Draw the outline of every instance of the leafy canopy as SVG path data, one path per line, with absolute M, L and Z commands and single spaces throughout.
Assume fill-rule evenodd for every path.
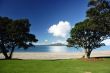
M 5 51 L 11 51 L 11 55 L 13 52 L 15 47 L 24 48 L 25 49 L 31 46 L 33 46 L 33 42 L 37 42 L 38 41 L 35 36 L 36 35 L 31 34 L 30 32 L 30 28 L 31 24 L 30 24 L 28 19 L 21 19 L 13 20 L 7 17 L 0 17 L 0 49 L 3 54 L 5 54 L 6 57 L 7 52 Z
M 77 23 L 74 28 L 73 27 L 71 31 L 70 35 L 71 33 L 71 38 L 70 38 L 66 41 L 68 42 L 70 46 L 81 47 L 85 49 L 91 49 L 92 50 L 99 47 L 103 45 L 103 44 L 100 42 L 104 40 L 100 37 L 102 37 L 102 33 L 88 29 L 89 21 L 87 18 L 85 21 Z
M 91 21 L 92 25 L 91 26 L 92 29 L 103 32 L 108 34 L 109 33 L 110 35 L 110 1 L 108 0 L 91 0 L 88 5 L 89 7 L 88 11 L 87 12 L 87 16 Z

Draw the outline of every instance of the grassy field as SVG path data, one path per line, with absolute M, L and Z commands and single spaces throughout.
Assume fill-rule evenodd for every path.
M 110 73 L 110 59 L 104 59 L 104 61 L 90 61 L 74 60 L 0 60 L 0 73 Z

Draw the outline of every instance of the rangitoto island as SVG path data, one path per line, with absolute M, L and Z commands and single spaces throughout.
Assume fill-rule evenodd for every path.
M 48 44 L 36 45 L 37 46 L 67 46 L 67 44 L 57 43 L 53 43 L 55 44 Z

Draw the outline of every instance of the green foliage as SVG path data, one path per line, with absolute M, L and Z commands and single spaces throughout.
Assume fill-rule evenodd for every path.
M 97 31 L 90 30 L 89 27 L 89 20 L 88 19 L 83 22 L 80 22 L 76 24 L 74 28 L 72 28 L 71 33 L 71 38 L 68 39 L 67 42 L 72 45 L 76 47 L 81 47 L 85 49 L 89 48 L 90 49 L 92 50 L 99 47 L 103 45 L 101 42 L 104 40 L 100 37 L 102 37 L 102 33 Z
M 109 32 L 110 34 L 110 2 L 107 0 L 94 0 L 96 1 L 91 0 L 88 5 L 89 5 L 89 8 L 87 12 L 87 16 L 91 21 L 94 25 L 92 26 L 94 26 L 94 30 L 95 30 L 107 33 L 107 36 Z
M 30 33 L 30 28 L 31 24 L 30 24 L 28 19 L 23 19 L 13 20 L 7 17 L 0 17 L 0 49 L 2 53 L 3 53 L 6 58 L 8 57 L 7 53 L 8 50 L 10 52 L 10 56 L 9 57 L 11 57 L 15 47 L 17 47 L 21 48 L 21 47 L 25 49 L 26 48 L 33 46 L 32 44 L 33 42 L 37 42 L 38 41 L 33 34 Z

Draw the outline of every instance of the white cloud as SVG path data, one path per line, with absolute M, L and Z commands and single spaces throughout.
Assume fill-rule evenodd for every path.
M 37 41 L 36 43 L 31 43 L 34 45 L 38 45 Z
M 108 40 L 105 40 L 101 43 L 105 43 L 105 45 L 110 46 L 110 39 L 106 39 Z
M 67 36 L 71 29 L 71 26 L 69 22 L 67 21 L 59 21 L 59 23 L 57 24 L 55 24 L 49 27 L 51 28 L 48 29 L 48 33 L 50 33 L 54 35 L 52 36 L 60 37 L 64 38 L 67 37 Z

